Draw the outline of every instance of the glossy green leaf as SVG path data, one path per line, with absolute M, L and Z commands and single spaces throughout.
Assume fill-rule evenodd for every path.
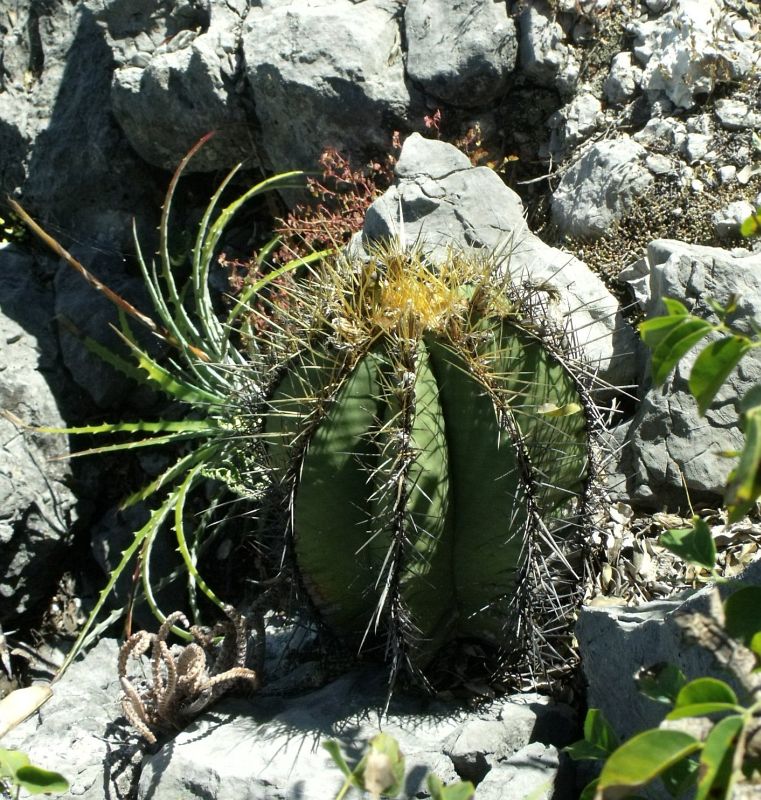
M 605 717 L 602 711 L 598 709 L 589 709 L 586 716 L 584 726 L 584 734 L 585 740 L 600 747 L 608 753 L 612 753 L 618 745 L 618 737 L 610 724 Z
M 698 317 L 687 316 L 670 319 L 677 319 L 679 323 L 673 325 L 670 330 L 661 329 L 645 338 L 646 343 L 657 341 L 652 357 L 653 380 L 656 385 L 663 383 L 682 357 L 703 338 L 715 328 L 711 323 Z
M 750 349 L 751 345 L 747 337 L 736 335 L 731 335 L 710 343 L 701 351 L 692 368 L 689 380 L 689 389 L 697 401 L 699 413 L 703 415 L 714 400 L 716 394 L 745 353 Z
M 588 710 L 584 725 L 584 739 L 564 748 L 571 758 L 575 760 L 593 760 L 604 759 L 618 747 L 618 738 L 614 731 L 603 715 L 602 711 L 593 708 Z
M 761 229 L 761 210 L 758 210 L 743 221 L 740 227 L 740 232 L 743 237 L 750 237 L 758 234 Z
M 570 745 L 565 747 L 564 750 L 572 759 L 577 761 L 582 760 L 604 760 L 610 753 L 598 746 L 584 740 L 580 740 Z
M 761 656 L 761 632 L 757 632 L 759 633 L 754 634 L 750 642 L 750 648 L 757 656 Z
M 749 586 L 738 589 L 729 596 L 724 603 L 725 619 L 725 630 L 730 636 L 743 642 L 746 646 L 750 645 L 755 635 L 761 632 L 761 586 Z
M 742 708 L 736 704 L 717 702 L 705 702 L 685 705 L 673 710 L 667 714 L 666 719 L 671 720 L 675 720 L 693 717 L 697 717 L 708 716 L 715 713 L 721 713 L 736 712 Z
M 711 297 L 706 299 L 707 303 L 718 317 L 723 321 L 728 316 L 736 311 L 739 297 L 736 293 L 731 293 L 725 305 L 723 305 Z
M 717 554 L 711 531 L 706 522 L 698 517 L 693 517 L 693 527 L 685 529 L 672 529 L 665 532 L 659 537 L 659 544 L 688 562 L 693 563 L 710 570 L 715 567 Z
M 475 794 L 475 788 L 471 782 L 458 782 L 446 785 L 434 774 L 429 774 L 427 778 L 427 787 L 432 800 L 472 800 Z
M 734 752 L 738 737 L 743 726 L 743 719 L 739 715 L 722 719 L 712 728 L 705 741 L 700 756 L 700 775 L 695 800 L 730 800 L 732 779 Z
M 604 766 L 599 779 L 597 797 L 603 800 L 615 800 L 624 797 L 658 777 L 667 769 L 700 749 L 701 743 L 690 735 L 680 731 L 654 729 L 638 734 L 619 747 L 609 758 Z
M 636 680 L 639 691 L 648 697 L 659 702 L 673 704 L 676 700 L 678 693 L 687 682 L 684 673 L 676 666 L 666 663 L 660 663 L 646 669 L 641 670 L 637 676 Z
M 725 493 L 725 501 L 729 514 L 729 522 L 739 521 L 750 511 L 761 493 L 761 406 L 755 406 L 745 411 L 742 416 L 744 435 L 744 445 L 738 464 L 729 476 Z
M 737 704 L 738 700 L 736 694 L 728 684 L 721 680 L 709 677 L 702 677 L 691 681 L 683 686 L 676 697 L 675 709 L 701 703 L 714 703 Z
M 69 789 L 69 783 L 60 773 L 43 769 L 33 765 L 28 765 L 19 768 L 16 772 L 15 780 L 18 785 L 31 795 L 44 794 L 57 794 L 65 792 Z
M 582 791 L 579 796 L 579 800 L 594 800 L 597 791 L 598 779 L 594 779 L 594 780 L 587 784 Z
M 30 764 L 30 760 L 26 753 L 18 750 L 14 750 L 0 749 L 0 777 L 9 778 L 14 780 L 17 770 Z

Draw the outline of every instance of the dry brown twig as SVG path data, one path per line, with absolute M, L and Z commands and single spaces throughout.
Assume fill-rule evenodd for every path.
M 225 609 L 229 620 L 218 624 L 210 634 L 190 626 L 184 614 L 178 611 L 169 615 L 156 634 L 141 631 L 130 636 L 119 651 L 118 672 L 123 692 L 122 705 L 125 716 L 138 733 L 150 743 L 156 743 L 156 736 L 152 729 L 163 730 L 179 729 L 212 703 L 237 681 L 247 681 L 253 689 L 258 687 L 258 677 L 255 671 L 245 667 L 247 644 L 247 628 L 245 618 L 228 605 Z M 151 680 L 145 688 L 138 688 L 126 674 L 130 658 L 138 659 L 151 650 Z M 188 628 L 196 640 L 180 649 L 170 649 L 166 641 L 172 626 L 178 622 Z M 211 666 L 209 656 L 213 639 L 219 633 L 225 634 L 217 656 Z

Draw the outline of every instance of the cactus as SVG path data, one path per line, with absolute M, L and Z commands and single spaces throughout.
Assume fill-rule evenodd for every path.
M 179 175 L 205 138 L 190 151 L 173 177 L 162 213 L 159 269 L 138 256 L 159 322 L 152 320 L 102 284 L 16 205 L 18 214 L 55 251 L 120 308 L 123 332 L 137 360 L 137 367 L 92 341 L 89 346 L 114 366 L 157 387 L 189 409 L 183 420 L 114 423 L 46 431 L 71 434 L 131 434 L 137 438 L 83 451 L 93 453 L 182 442 L 189 448 L 157 478 L 126 500 L 127 505 L 166 492 L 113 571 L 63 668 L 109 622 L 94 623 L 117 579 L 138 556 L 145 600 L 162 623 L 166 617 L 154 599 L 149 559 L 155 538 L 172 522 L 193 599 L 198 591 L 223 610 L 226 605 L 200 575 L 185 535 L 186 497 L 210 478 L 222 482 L 260 511 L 292 565 L 298 588 L 318 617 L 351 651 L 384 655 L 392 664 L 392 677 L 405 671 L 428 685 L 441 685 L 449 656 L 471 655 L 493 674 L 510 674 L 532 685 L 576 663 L 569 626 L 590 568 L 588 538 L 595 512 L 599 415 L 589 392 L 594 378 L 577 356 L 572 334 L 552 323 L 552 293 L 513 281 L 500 254 L 454 253 L 435 266 L 418 249 L 388 244 L 360 257 L 353 250 L 336 257 L 324 251 L 291 261 L 244 288 L 223 323 L 217 317 L 208 287 L 209 270 L 226 224 L 248 198 L 298 177 L 290 173 L 257 184 L 217 213 L 217 203 L 236 170 L 226 177 L 203 215 L 192 256 L 188 287 L 176 285 L 167 245 L 170 210 Z M 126 316 L 146 326 L 176 353 L 164 367 L 137 346 Z M 284 302 L 257 294 L 279 275 L 299 270 Z M 200 521 L 194 539 L 203 540 L 205 526 Z
M 265 443 L 275 489 L 286 515 L 290 551 L 302 587 L 322 621 L 354 651 L 385 646 L 396 672 L 402 667 L 425 680 L 440 653 L 457 640 L 471 640 L 503 654 L 519 672 L 562 661 L 569 655 L 558 644 L 579 591 L 581 574 L 568 561 L 582 549 L 580 533 L 588 524 L 595 471 L 593 454 L 594 408 L 581 370 L 575 368 L 568 339 L 542 318 L 545 308 L 537 291 L 512 285 L 499 259 L 452 253 L 444 264 L 433 268 L 421 254 L 388 247 L 376 250 L 362 266 L 348 262 L 319 270 L 302 283 L 284 320 L 274 327 L 268 349 L 289 355 L 269 379 L 258 435 Z

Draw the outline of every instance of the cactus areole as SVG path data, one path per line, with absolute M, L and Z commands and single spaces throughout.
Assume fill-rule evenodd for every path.
M 568 633 L 568 615 L 578 601 L 593 465 L 590 442 L 593 408 L 577 361 L 569 356 L 568 338 L 546 324 L 546 296 L 513 284 L 497 260 L 455 254 L 433 269 L 420 254 L 387 250 L 375 252 L 366 264 L 329 266 L 303 283 L 283 323 L 273 326 L 273 346 L 288 349 L 287 366 L 273 373 L 261 428 L 274 480 L 287 511 L 290 548 L 301 584 L 322 621 L 354 652 L 382 648 L 394 666 L 426 680 L 440 656 L 466 641 L 500 654 L 512 668 L 524 673 L 566 658 L 559 641 Z

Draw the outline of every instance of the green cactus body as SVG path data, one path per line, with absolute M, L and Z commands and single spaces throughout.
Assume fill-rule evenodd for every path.
M 367 301 L 367 287 L 340 287 L 370 323 L 351 319 L 352 341 L 342 339 L 346 318 L 312 334 L 270 395 L 264 427 L 277 480 L 287 496 L 293 557 L 303 586 L 324 623 L 356 651 L 385 638 L 399 661 L 422 675 L 445 645 L 459 639 L 477 640 L 498 647 L 523 647 L 532 612 L 526 609 L 526 587 L 536 586 L 537 566 L 562 549 L 562 537 L 575 534 L 590 472 L 589 424 L 584 410 L 588 400 L 575 373 L 535 330 L 531 322 L 515 312 L 495 313 L 504 303 L 476 301 L 479 292 L 457 290 L 450 295 L 451 313 L 421 313 L 410 303 L 387 324 L 378 310 L 391 317 L 385 300 Z M 419 283 L 430 274 L 417 263 L 414 276 L 400 279 Z

